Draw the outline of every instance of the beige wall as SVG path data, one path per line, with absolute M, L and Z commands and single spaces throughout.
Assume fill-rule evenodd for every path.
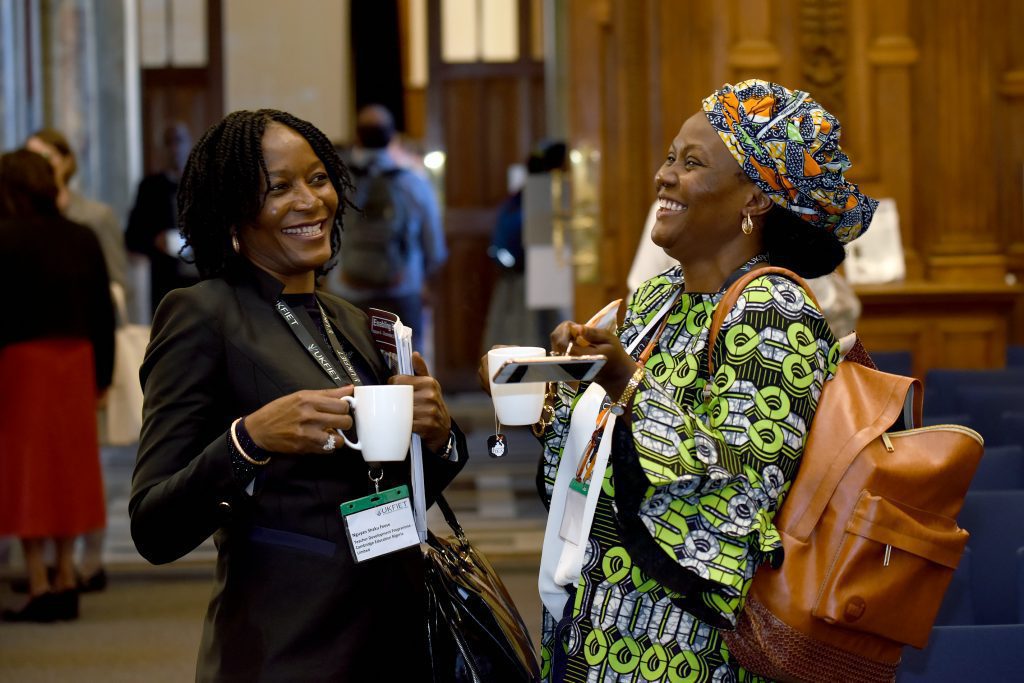
M 266 107 L 286 110 L 317 125 L 331 140 L 349 140 L 352 127 L 352 78 L 349 51 L 349 0 L 223 0 L 225 111 Z

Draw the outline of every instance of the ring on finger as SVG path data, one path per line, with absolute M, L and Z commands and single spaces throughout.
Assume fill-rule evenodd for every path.
M 328 435 L 321 448 L 325 451 L 332 451 L 336 449 L 337 440 L 334 433 L 328 431 Z

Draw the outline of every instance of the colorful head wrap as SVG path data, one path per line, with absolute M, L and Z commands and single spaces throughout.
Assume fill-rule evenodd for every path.
M 826 229 L 845 245 L 868 228 L 878 201 L 862 194 L 856 185 L 846 181 L 843 174 L 852 164 L 840 147 L 840 125 L 837 119 L 802 91 L 791 91 L 778 84 L 754 79 L 723 87 L 703 100 L 702 105 L 707 118 L 747 176 L 777 204 L 814 225 Z

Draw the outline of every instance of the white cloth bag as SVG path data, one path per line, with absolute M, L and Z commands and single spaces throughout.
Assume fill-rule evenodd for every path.
M 115 331 L 115 355 L 112 382 L 108 392 L 105 411 L 103 443 L 110 445 L 131 445 L 138 441 L 142 423 L 143 394 L 139 378 L 139 371 L 150 337 L 150 326 L 128 323 L 124 293 L 119 285 L 111 284 L 111 291 L 120 324 Z
M 568 596 L 565 586 L 575 584 L 580 578 L 586 547 L 562 538 L 560 532 L 568 489 L 593 433 L 606 392 L 596 381 L 590 385 L 576 403 L 571 415 L 569 431 L 564 444 L 553 488 L 545 530 L 538 584 L 539 594 L 544 605 L 556 620 L 561 619 Z M 580 537 L 587 544 L 608 461 L 616 416 L 609 413 L 597 452 L 583 513 Z M 677 298 L 672 296 L 626 349 L 630 355 L 668 312 Z

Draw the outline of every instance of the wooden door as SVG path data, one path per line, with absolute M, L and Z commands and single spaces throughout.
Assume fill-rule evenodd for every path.
M 164 64 L 143 65 L 140 71 L 143 160 L 145 173 L 158 172 L 164 164 L 163 135 L 167 126 L 178 121 L 186 123 L 194 143 L 208 127 L 219 121 L 223 115 L 222 9 L 220 0 L 205 0 L 206 59 L 204 64 L 177 65 L 171 58 Z
M 443 0 L 428 0 L 429 85 L 427 91 L 427 143 L 445 150 L 444 216 L 450 259 L 434 288 L 435 372 L 449 392 L 477 389 L 476 370 L 482 349 L 487 312 L 497 272 L 487 253 L 498 207 L 507 194 L 507 168 L 524 161 L 532 145 L 544 135 L 544 87 L 543 62 L 538 56 L 536 24 L 540 3 L 529 0 L 515 0 L 515 18 L 518 28 L 518 49 L 516 58 L 493 62 L 484 58 L 453 61 L 444 59 L 444 26 L 452 23 L 442 21 Z M 489 0 L 477 0 L 477 9 Z

